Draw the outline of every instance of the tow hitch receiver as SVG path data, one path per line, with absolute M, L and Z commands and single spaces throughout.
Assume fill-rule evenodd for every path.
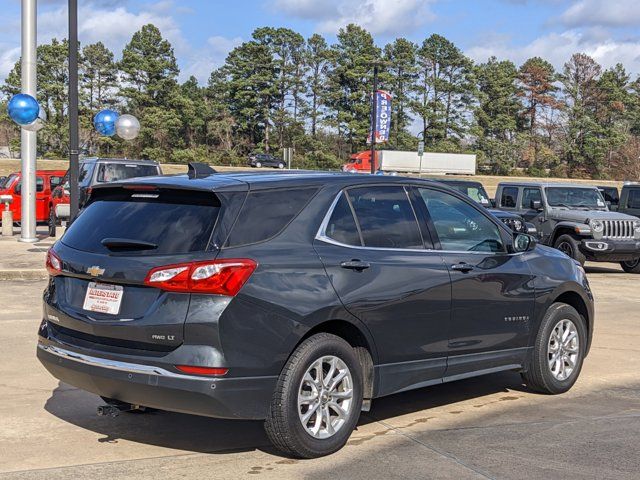
M 117 417 L 121 412 L 125 412 L 138 411 L 142 412 L 146 410 L 144 406 L 130 404 L 122 402 L 121 404 L 120 402 L 116 404 L 110 404 L 102 405 L 97 407 L 97 416 L 104 416 Z

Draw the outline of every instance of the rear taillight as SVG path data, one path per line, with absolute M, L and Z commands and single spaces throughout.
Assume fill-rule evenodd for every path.
M 193 375 L 223 376 L 228 372 L 228 368 L 220 368 L 204 367 L 194 366 L 180 365 L 176 365 L 176 368 L 182 372 Z
M 191 293 L 217 294 L 231 296 L 235 296 L 250 277 L 257 266 L 256 262 L 250 259 L 223 259 L 212 261 L 204 261 L 170 265 L 155 268 L 149 271 L 144 281 L 146 285 L 169 291 Z
M 62 274 L 62 262 L 58 256 L 50 249 L 49 249 L 46 256 L 46 268 L 48 272 L 51 276 L 56 276 Z

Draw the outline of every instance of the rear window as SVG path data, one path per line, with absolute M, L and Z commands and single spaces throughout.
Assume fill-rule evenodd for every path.
M 189 253 L 206 250 L 220 209 L 220 203 L 216 196 L 209 192 L 162 190 L 155 192 L 139 192 L 117 189 L 106 192 L 95 191 L 95 200 L 86 207 L 65 233 L 62 243 L 72 248 L 93 253 L 114 253 L 100 243 L 107 238 L 124 239 L 155 244 L 157 248 L 143 249 L 133 249 L 123 253 L 132 254 L 174 254 Z
M 101 163 L 98 167 L 96 182 L 101 183 L 115 182 L 137 177 L 153 176 L 159 174 L 158 167 L 155 165 L 137 164 L 113 163 Z
M 230 247 L 255 243 L 267 240 L 280 233 L 302 210 L 317 191 L 317 188 L 303 188 L 278 189 L 249 192 L 241 211 L 228 239 L 225 246 Z

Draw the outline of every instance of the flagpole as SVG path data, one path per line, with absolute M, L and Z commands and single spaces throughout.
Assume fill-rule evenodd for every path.
M 78 113 L 78 31 L 77 18 L 78 4 L 77 0 L 68 0 L 68 7 L 69 51 L 68 53 L 69 65 L 68 113 L 69 115 L 69 179 L 70 201 L 70 219 L 74 218 L 78 211 L 79 197 L 78 177 L 79 175 L 79 136 Z
M 370 173 L 375 175 L 376 167 L 376 152 L 375 147 L 377 107 L 377 100 L 378 78 L 378 66 L 376 63 L 373 68 L 373 87 L 372 98 L 371 121 L 371 139 L 370 162 Z

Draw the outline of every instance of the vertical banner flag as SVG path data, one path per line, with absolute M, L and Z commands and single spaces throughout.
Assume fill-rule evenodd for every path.
M 391 101 L 392 97 L 389 92 L 382 90 L 376 90 L 376 111 L 375 144 L 388 142 L 389 137 L 391 118 Z M 371 132 L 367 138 L 367 143 L 371 143 Z

